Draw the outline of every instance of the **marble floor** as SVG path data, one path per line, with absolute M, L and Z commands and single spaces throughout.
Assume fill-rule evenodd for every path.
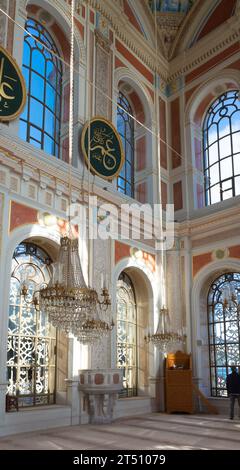
M 169 415 L 158 413 L 119 419 L 108 425 L 86 425 L 51 429 L 9 436 L 0 439 L 0 450 L 24 449 L 45 450 L 76 450 L 91 449 L 103 450 L 150 449 L 155 450 L 160 449 L 171 450 L 211 449 L 240 450 L 240 419 L 236 418 L 232 421 L 223 416 L 195 415 L 179 415 L 175 414 Z

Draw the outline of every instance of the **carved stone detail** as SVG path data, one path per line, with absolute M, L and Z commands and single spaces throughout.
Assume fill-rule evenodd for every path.
M 3 219 L 3 194 L 0 193 L 0 255 L 1 253 L 2 236 L 2 233 L 3 227 L 2 223 Z
M 7 31 L 7 17 L 2 13 L 0 13 L 0 45 L 4 47 L 5 47 L 6 43 Z M 0 0 L 0 8 L 4 11 L 8 12 L 8 0 Z
M 99 115 L 109 118 L 109 101 L 107 98 L 110 87 L 110 63 L 111 59 L 110 52 L 110 47 L 108 42 L 104 36 L 98 31 L 96 34 L 96 115 Z
M 169 52 L 176 36 L 181 23 L 182 23 L 185 17 L 185 13 L 159 13 L 157 15 L 157 19 L 158 29 L 162 38 L 164 49 L 165 54 L 168 58 Z
M 94 261 L 94 288 L 96 288 L 99 294 L 101 289 L 100 283 L 101 275 L 103 273 L 111 273 L 110 259 L 109 255 L 111 248 L 110 241 L 104 241 L 99 239 L 94 241 L 93 257 Z M 96 345 L 92 349 L 92 362 L 91 367 L 94 368 L 100 367 L 101 368 L 106 368 L 110 366 L 111 360 L 111 333 L 106 336 Z

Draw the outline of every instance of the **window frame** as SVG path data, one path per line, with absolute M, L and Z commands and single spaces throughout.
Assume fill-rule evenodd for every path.
M 121 90 L 118 94 L 117 109 L 117 129 L 122 141 L 124 152 L 125 159 L 121 171 L 118 176 L 117 181 L 117 190 L 122 193 L 131 197 L 134 198 L 135 172 L 135 125 L 133 117 L 133 110 L 128 98 L 124 94 Z M 118 121 L 120 116 L 124 127 L 124 134 L 120 131 Z M 130 178 L 127 177 L 127 169 L 128 165 L 130 168 Z M 129 159 L 127 152 L 128 144 L 130 149 L 131 154 Z M 129 129 L 130 138 L 127 137 L 127 125 Z
M 57 331 L 49 322 L 44 313 L 37 309 L 30 303 L 31 293 L 26 298 L 20 293 L 21 285 L 21 266 L 29 265 L 30 271 L 35 275 L 30 277 L 34 286 L 40 289 L 40 285 L 36 285 L 36 280 L 40 275 L 44 283 L 50 278 L 50 273 L 49 266 L 52 261 L 48 254 L 41 248 L 33 243 L 27 242 L 22 242 L 15 249 L 12 260 L 11 282 L 9 296 L 8 327 L 8 334 L 7 371 L 8 389 L 7 396 L 16 397 L 20 408 L 24 408 L 50 405 L 56 403 L 57 346 Z M 38 392 L 36 387 L 40 385 L 45 389 L 47 385 L 47 390 Z M 24 387 L 30 388 L 27 393 Z M 29 352 L 29 344 L 33 348 Z M 17 283 L 17 291 L 14 284 Z
M 240 324 L 237 313 L 236 311 L 234 316 L 229 309 L 224 310 L 222 303 L 223 301 L 223 291 L 226 284 L 230 282 L 237 283 L 239 286 L 239 293 L 240 291 L 240 273 L 235 272 L 233 273 L 228 272 L 217 277 L 212 283 L 209 289 L 207 297 L 207 315 L 208 333 L 209 355 L 210 383 L 211 396 L 225 398 L 227 395 L 226 382 L 224 387 L 218 386 L 218 369 L 225 369 L 225 378 L 230 371 L 231 364 L 230 353 L 227 345 L 238 345 L 238 357 L 240 354 L 239 344 L 240 340 Z M 234 341 L 227 341 L 226 336 L 229 333 L 230 323 L 235 325 L 237 329 L 238 340 Z M 225 364 L 221 364 L 218 361 L 217 352 L 221 350 L 221 346 L 224 351 Z M 220 334 L 224 333 L 224 341 L 217 341 L 216 328 L 217 330 L 216 324 L 220 330 Z M 222 321 L 221 318 L 221 313 L 219 316 L 219 305 L 222 305 Z M 239 364 L 234 364 L 240 367 L 240 356 L 239 358 Z M 230 320 L 229 310 L 231 315 L 232 320 Z
M 230 190 L 231 194 L 230 198 L 240 195 L 236 188 L 236 183 L 240 184 L 240 173 L 235 173 L 235 159 L 240 158 L 240 151 L 234 151 L 233 136 L 239 133 L 239 139 L 240 137 L 240 127 L 233 131 L 233 117 L 235 113 L 240 112 L 240 103 L 238 90 L 228 90 L 213 101 L 208 109 L 203 122 L 202 129 L 203 164 L 205 197 L 205 205 L 207 206 L 227 200 L 230 197 L 223 197 Z M 232 173 L 230 176 L 224 177 L 222 166 L 222 162 L 227 161 L 227 159 L 231 160 L 232 169 Z M 230 140 L 230 151 L 227 155 L 221 156 L 221 144 L 228 136 Z M 222 120 L 228 117 L 229 123 L 229 131 L 221 135 L 219 130 Z M 209 152 L 214 145 L 217 145 L 217 158 L 212 164 L 210 161 L 210 152 Z M 218 178 L 212 185 L 210 176 L 211 170 L 215 166 L 218 173 Z M 209 137 L 212 126 L 216 126 L 216 130 L 217 138 L 209 144 Z M 235 106 L 235 110 L 230 114 L 227 112 L 222 115 L 220 113 L 227 109 L 230 104 L 225 102 L 232 100 L 231 106 Z M 218 200 L 213 201 L 214 188 L 219 189 Z M 214 123 L 214 118 L 219 112 L 219 119 Z M 225 185 L 229 185 L 229 187 L 224 187 Z
M 23 56 L 22 69 L 24 77 L 26 73 L 28 85 L 26 106 L 20 117 L 20 121 L 19 134 L 22 139 L 47 153 L 60 159 L 61 124 L 62 122 L 62 112 L 63 68 L 60 58 L 60 54 L 57 45 L 50 32 L 40 23 L 34 18 L 29 17 L 26 21 L 25 25 L 25 29 L 29 31 L 34 36 L 33 31 L 36 31 L 35 35 L 36 39 L 40 40 L 45 46 L 52 50 L 52 55 L 46 48 L 43 54 L 39 47 L 39 43 L 35 41 L 32 37 L 25 33 L 24 37 Z M 34 68 L 33 63 L 33 55 L 35 50 L 39 51 L 44 59 L 44 72 L 42 73 Z M 42 121 L 41 126 L 31 119 L 31 115 L 34 101 L 42 108 Z M 42 99 L 33 94 L 33 77 L 35 76 L 43 82 Z M 47 75 L 47 68 L 49 62 L 53 64 L 54 78 L 55 82 L 54 87 Z M 53 93 L 54 99 L 54 104 L 52 108 L 47 102 L 47 92 L 48 88 L 50 93 Z M 47 114 L 53 122 L 53 130 L 49 132 L 46 122 Z M 29 55 L 29 61 L 25 64 L 24 52 L 28 46 L 29 50 L 25 55 Z M 47 145 L 51 145 L 51 151 L 47 149 Z M 22 123 L 24 123 L 25 130 L 22 130 Z M 36 138 L 36 133 L 39 133 L 40 137 Z M 51 55 L 50 59 L 47 55 Z
M 118 278 L 117 287 L 117 321 L 116 336 L 117 348 L 116 352 L 117 356 L 117 367 L 124 370 L 124 372 L 127 372 L 125 376 L 126 380 L 126 383 L 128 383 L 128 374 L 129 370 L 135 371 L 135 382 L 132 387 L 124 387 L 119 394 L 119 398 L 124 398 L 133 397 L 138 395 L 138 315 L 137 310 L 136 295 L 134 286 L 130 277 L 126 272 L 122 272 Z M 122 344 L 126 346 L 126 352 L 132 344 L 133 347 L 134 343 L 127 342 L 123 343 L 119 341 L 118 332 L 118 322 L 120 321 L 119 317 L 118 312 L 118 302 L 119 304 L 118 294 L 120 290 L 124 290 L 129 301 L 131 300 L 131 305 L 135 311 L 135 317 L 136 319 L 135 324 L 126 317 L 126 320 L 120 320 L 125 322 L 126 332 L 128 331 L 129 324 L 135 325 L 135 355 L 133 365 L 126 363 L 125 367 L 118 364 L 118 352 Z

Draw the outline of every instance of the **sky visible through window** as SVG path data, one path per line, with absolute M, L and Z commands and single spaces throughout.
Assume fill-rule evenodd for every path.
M 205 119 L 203 136 L 204 140 L 205 178 L 206 200 L 207 204 L 213 204 L 240 194 L 240 104 L 237 91 L 230 91 L 218 98 L 211 106 Z

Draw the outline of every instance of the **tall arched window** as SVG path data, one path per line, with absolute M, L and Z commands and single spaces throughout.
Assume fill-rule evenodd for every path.
M 123 389 L 120 395 L 124 397 L 137 396 L 137 314 L 135 294 L 134 288 L 131 280 L 126 273 L 122 273 L 119 278 L 117 285 L 117 367 L 123 369 Z
M 226 382 L 226 377 L 230 370 L 231 365 L 240 366 L 240 313 L 237 308 L 240 302 L 240 273 L 228 273 L 222 275 L 215 280 L 212 284 L 208 294 L 208 320 L 210 359 L 211 395 L 217 397 L 227 397 Z
M 122 140 L 125 157 L 125 161 L 121 171 L 118 177 L 117 183 L 117 187 L 119 191 L 131 197 L 134 197 L 134 121 L 132 117 L 133 113 L 131 106 L 127 98 L 123 94 L 122 92 L 119 92 L 118 102 L 117 117 L 117 129 L 120 135 Z
M 46 252 L 35 245 L 31 243 L 21 243 L 15 250 L 12 262 L 12 270 L 10 290 L 9 317 L 8 340 L 7 367 L 8 391 L 8 395 L 18 396 L 18 405 L 23 407 L 47 404 L 51 404 L 55 402 L 55 386 L 56 330 L 49 323 L 45 314 L 34 307 L 31 301 L 33 292 L 39 289 L 44 284 L 49 282 L 49 265 L 51 261 Z M 28 294 L 25 300 L 21 293 L 21 285 L 24 279 L 27 279 Z
M 23 59 L 23 66 L 22 68 L 28 92 L 27 103 L 20 119 L 20 128 L 19 133 L 21 138 L 49 154 L 59 157 L 60 145 L 61 103 L 62 79 L 62 66 L 61 61 L 57 58 L 59 52 L 51 36 L 44 26 L 33 19 L 28 19 L 25 26 L 26 30 L 32 35 L 25 34 L 24 40 Z M 34 37 L 38 40 L 37 42 Z
M 240 195 L 240 104 L 238 91 L 228 91 L 215 100 L 209 109 L 205 118 L 203 128 L 204 162 L 205 189 L 206 201 L 206 205 L 213 204 L 235 196 Z

